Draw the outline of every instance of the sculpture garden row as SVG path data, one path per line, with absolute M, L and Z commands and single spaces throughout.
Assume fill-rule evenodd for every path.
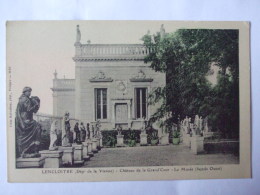
M 205 138 L 213 137 L 214 133 L 209 131 L 207 118 L 203 119 L 197 115 L 192 119 L 187 117 L 181 121 L 178 125 L 174 125 L 171 129 L 158 135 L 158 131 L 148 125 L 144 118 L 142 120 L 141 130 L 123 130 L 121 125 L 117 125 L 116 130 L 109 131 L 105 130 L 101 132 L 101 125 L 99 121 L 91 123 L 91 128 L 88 122 L 85 128 L 83 122 L 76 122 L 72 131 L 71 124 L 71 120 L 67 111 L 61 122 L 61 127 L 58 126 L 58 121 L 53 119 L 50 130 L 47 134 L 48 138 L 43 148 L 41 148 L 42 136 L 42 124 L 33 119 L 33 115 L 37 112 L 40 106 L 40 99 L 35 96 L 31 97 L 31 87 L 25 87 L 17 105 L 15 124 L 16 138 L 16 168 L 42 167 L 47 168 L 58 168 L 64 166 L 80 166 L 84 164 L 84 161 L 88 160 L 103 147 L 121 147 L 128 146 L 132 147 L 138 145 L 142 146 L 153 145 L 169 145 L 169 143 L 177 144 L 181 143 L 190 148 L 193 154 L 198 154 L 204 152 Z M 235 144 L 235 150 L 239 149 L 239 141 L 227 141 L 216 143 Z M 212 146 L 212 143 L 207 142 L 208 146 Z

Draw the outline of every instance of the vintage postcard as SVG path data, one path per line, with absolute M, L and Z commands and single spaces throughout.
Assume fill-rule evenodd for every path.
M 7 95 L 8 182 L 71 182 L 94 181 L 156 180 L 232 178 L 251 178 L 251 119 L 249 38 L 250 26 L 245 22 L 122 21 L 8 21 L 6 25 L 7 43 Z

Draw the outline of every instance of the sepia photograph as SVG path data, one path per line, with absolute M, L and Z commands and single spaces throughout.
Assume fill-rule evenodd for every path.
M 245 22 L 190 22 L 158 21 L 11 21 L 7 23 L 7 112 L 8 158 L 8 177 L 10 182 L 25 182 L 100 181 L 223 178 L 242 178 L 251 177 L 250 74 L 249 49 L 249 24 Z M 24 173 L 31 173 L 31 178 L 23 177 Z

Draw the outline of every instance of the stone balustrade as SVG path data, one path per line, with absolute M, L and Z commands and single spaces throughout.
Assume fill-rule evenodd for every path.
M 152 53 L 152 48 L 148 48 L 143 45 L 139 44 L 82 44 L 77 46 L 76 47 L 76 54 L 74 58 L 75 61 L 80 60 L 84 59 L 82 58 L 89 59 L 108 59 L 113 58 L 118 59 L 130 59 L 128 58 L 143 60 L 145 56 L 147 56 L 151 51 Z

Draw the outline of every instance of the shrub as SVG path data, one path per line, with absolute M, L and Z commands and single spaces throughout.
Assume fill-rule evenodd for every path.
M 116 139 L 117 131 L 115 130 L 107 130 L 109 131 L 104 131 L 100 132 L 102 133 L 102 140 L 103 146 L 110 147 L 115 147 L 117 138 Z
M 158 130 L 152 129 L 148 131 L 146 131 L 147 135 L 147 140 L 148 144 L 152 144 L 153 145 L 157 144 L 159 140 L 158 139 Z

